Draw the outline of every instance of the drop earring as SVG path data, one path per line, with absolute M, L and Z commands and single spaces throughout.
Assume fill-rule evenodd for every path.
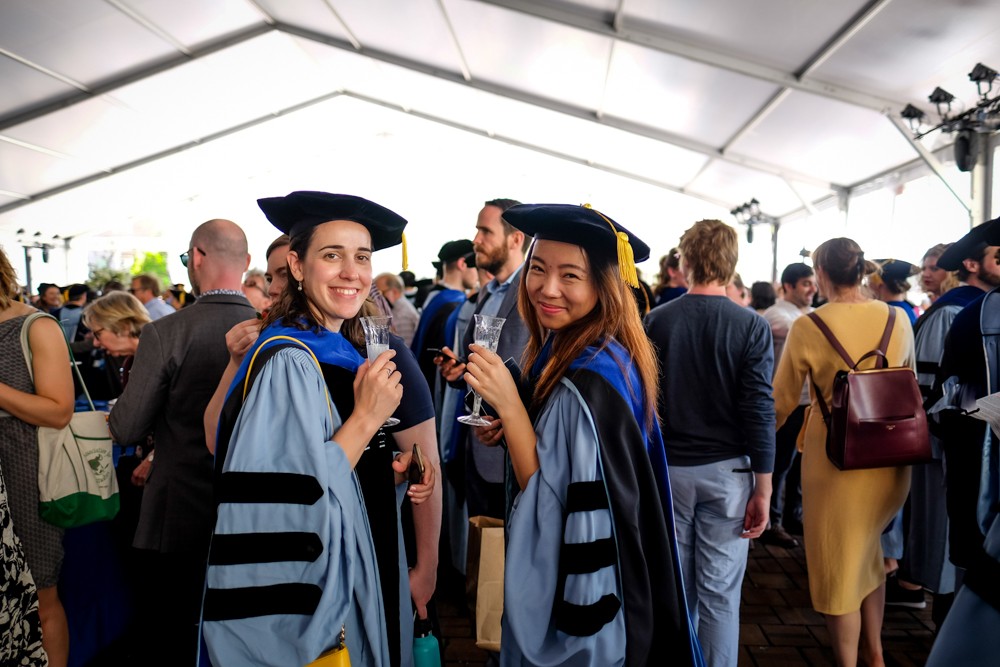
M 298 285 L 297 290 L 301 292 L 303 290 L 302 283 L 301 281 L 298 281 Z

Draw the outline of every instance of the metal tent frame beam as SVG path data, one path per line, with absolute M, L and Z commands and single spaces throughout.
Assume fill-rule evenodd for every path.
M 506 9 L 582 30 L 626 43 L 651 49 L 792 89 L 809 93 L 882 112 L 894 108 L 902 108 L 905 103 L 809 78 L 698 45 L 683 42 L 666 35 L 648 30 L 615 25 L 616 21 L 608 21 L 602 16 L 589 15 L 544 2 L 533 0 L 475 0 L 481 3 Z M 827 48 L 839 48 L 839 44 L 830 43 Z

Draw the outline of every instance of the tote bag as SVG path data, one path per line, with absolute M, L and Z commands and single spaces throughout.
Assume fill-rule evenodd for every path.
M 70 360 L 84 390 L 91 411 L 74 413 L 69 424 L 65 428 L 38 427 L 40 515 L 47 522 L 65 528 L 75 527 L 114 518 L 119 509 L 119 491 L 112 457 L 112 440 L 107 423 L 107 413 L 96 410 L 81 377 L 70 349 Z M 21 344 L 29 374 L 34 383 L 31 353 L 28 336 L 29 327 L 38 317 L 52 317 L 42 312 L 27 317 L 21 329 Z

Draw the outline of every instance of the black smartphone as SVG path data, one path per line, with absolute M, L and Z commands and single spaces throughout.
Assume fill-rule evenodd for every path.
M 412 450 L 412 456 L 407 474 L 409 484 L 420 484 L 423 478 L 425 469 L 425 465 L 419 445 L 414 443 Z
M 436 356 L 440 355 L 441 356 L 447 357 L 455 361 L 460 364 L 466 364 L 468 359 L 460 357 L 454 355 L 454 353 L 447 352 L 439 348 L 430 347 L 432 348 L 426 348 L 426 352 L 431 353 Z

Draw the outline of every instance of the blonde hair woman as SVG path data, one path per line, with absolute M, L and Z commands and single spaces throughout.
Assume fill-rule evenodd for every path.
M 86 308 L 83 317 L 84 323 L 93 333 L 95 347 L 105 349 L 110 355 L 132 357 L 136 352 L 142 327 L 151 321 L 148 311 L 137 298 L 127 292 L 111 292 L 95 301 Z

